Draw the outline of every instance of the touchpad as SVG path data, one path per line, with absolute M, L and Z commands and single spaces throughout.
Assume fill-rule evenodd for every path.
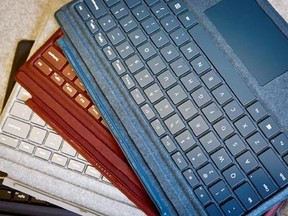
M 255 0 L 224 0 L 204 12 L 206 14 L 217 28 L 227 42 L 233 49 L 245 65 L 258 81 L 261 86 L 262 86 L 284 73 L 288 70 L 288 39 L 263 10 Z

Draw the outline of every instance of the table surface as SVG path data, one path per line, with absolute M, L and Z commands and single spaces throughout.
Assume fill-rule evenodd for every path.
M 19 41 L 24 39 L 29 40 L 35 40 L 40 32 L 48 16 L 51 12 L 55 1 L 39 0 L 1 0 L 0 9 L 0 110 L 1 110 L 3 102 L 5 95 L 6 88 L 11 69 L 15 51 Z M 288 0 L 268 0 L 283 18 L 288 22 Z M 281 210 L 280 215 L 288 215 L 288 201 Z

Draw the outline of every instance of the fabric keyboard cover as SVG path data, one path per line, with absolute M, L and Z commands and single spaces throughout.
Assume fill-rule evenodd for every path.
M 148 215 L 156 215 L 157 211 L 153 203 L 134 172 L 131 168 L 117 143 L 109 131 L 102 125 L 100 121 L 95 119 L 74 102 L 61 90 L 38 70 L 33 64 L 47 48 L 54 44 L 57 39 L 63 36 L 61 30 L 57 30 L 41 48 L 36 51 L 33 55 L 19 70 L 16 74 L 15 78 L 33 97 L 25 102 L 33 110 L 42 118 L 66 140 L 84 157 L 110 181 L 132 201 Z
M 60 46 L 81 79 L 94 103 L 98 107 L 110 130 L 116 139 L 134 169 L 151 196 L 158 209 L 162 215 L 206 215 L 205 210 L 191 190 L 187 190 L 189 184 L 181 177 L 181 173 L 173 162 L 160 140 L 144 117 L 132 98 L 129 97 L 129 91 L 123 86 L 122 81 L 108 62 L 103 52 L 99 49 L 97 44 L 88 29 L 83 27 L 82 20 L 75 9 L 75 5 L 82 1 L 74 1 L 62 7 L 55 15 L 64 33 L 65 37 L 58 40 Z M 187 3 L 194 11 L 206 28 L 216 31 L 212 24 L 207 25 L 207 18 L 202 12 L 218 1 L 202 1 L 192 0 Z M 258 215 L 262 214 L 274 205 L 287 197 L 288 191 L 287 186 L 286 188 L 249 213 L 249 215 Z M 271 13 L 275 14 L 272 8 L 269 9 Z M 274 112 L 274 117 L 278 112 Z M 225 50 L 224 45 L 221 49 Z

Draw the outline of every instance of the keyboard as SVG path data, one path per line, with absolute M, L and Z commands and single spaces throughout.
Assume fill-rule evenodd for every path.
M 68 58 L 75 67 L 80 63 L 88 68 L 77 72 L 94 102 L 99 104 L 99 95 L 94 90 L 100 88 L 107 99 L 109 107 L 99 108 L 112 132 L 122 146 L 128 157 L 132 155 L 129 148 L 134 145 L 141 150 L 141 154 L 158 181 L 158 186 L 162 188 L 168 198 L 155 199 L 155 191 L 150 187 L 150 194 L 158 205 L 164 199 L 162 214 L 178 214 L 187 215 L 193 213 L 201 215 L 245 215 L 256 212 L 263 203 L 287 188 L 288 178 L 288 141 L 285 131 L 281 130 L 273 118 L 244 82 L 198 21 L 194 13 L 188 9 L 187 3 L 181 0 L 167 1 L 149 0 L 143 1 L 139 0 L 131 1 L 109 0 L 101 1 L 86 0 L 74 2 L 65 6 L 56 13 L 56 17 L 65 35 L 62 46 L 66 48 L 67 56 L 75 54 L 80 56 Z M 143 174 L 140 166 L 134 168 L 146 183 L 149 184 L 148 175 Z M 169 201 L 174 206 L 165 212 L 165 206 L 169 206 Z M 116 129 L 117 124 L 125 129 L 121 131 Z M 108 92 L 107 87 L 113 85 L 113 89 Z M 125 110 L 129 117 L 123 117 Z M 129 160 L 137 161 L 136 157 Z M 149 153 L 154 155 L 153 159 Z
M 70 65 L 57 44 L 56 40 L 62 36 L 62 32 L 58 30 L 51 37 L 20 69 L 16 75 L 16 79 L 33 97 L 25 102 L 60 134 L 48 133 L 36 127 L 32 127 L 28 124 L 20 124 L 22 133 L 17 135 L 23 138 L 27 137 L 31 141 L 39 144 L 35 151 L 29 148 L 30 144 L 22 143 L 18 148 L 28 150 L 36 156 L 47 160 L 51 158 L 51 162 L 55 163 L 80 172 L 84 172 L 107 182 L 111 182 L 117 187 L 130 199 L 136 203 L 142 209 L 153 215 L 156 211 L 146 192 L 127 162 L 125 157 L 118 145 L 106 127 L 104 122 L 99 112 L 90 99 L 83 85 Z M 31 119 L 32 123 L 39 120 L 30 117 L 32 110 L 21 103 L 15 103 L 10 112 L 13 116 L 14 112 L 26 120 Z M 3 130 L 11 133 L 8 129 L 16 133 L 16 128 L 11 126 L 17 125 L 12 118 L 8 118 L 4 126 Z M 76 151 L 65 141 L 62 142 L 62 137 L 70 142 L 73 147 L 84 156 L 76 155 Z M 66 159 L 63 155 L 68 154 L 77 158 L 78 160 Z M 84 157 L 91 163 L 89 164 L 84 158 Z M 92 168 L 91 164 L 98 169 Z M 53 154 L 50 153 L 52 148 Z

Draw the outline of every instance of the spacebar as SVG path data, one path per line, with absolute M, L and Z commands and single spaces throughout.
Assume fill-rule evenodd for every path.
M 188 31 L 198 45 L 202 50 L 213 65 L 215 67 L 231 89 L 242 104 L 245 106 L 252 102 L 255 98 L 255 96 L 244 82 L 240 76 L 235 70 L 226 58 L 222 52 L 216 45 L 208 34 L 203 28 L 197 25 Z

